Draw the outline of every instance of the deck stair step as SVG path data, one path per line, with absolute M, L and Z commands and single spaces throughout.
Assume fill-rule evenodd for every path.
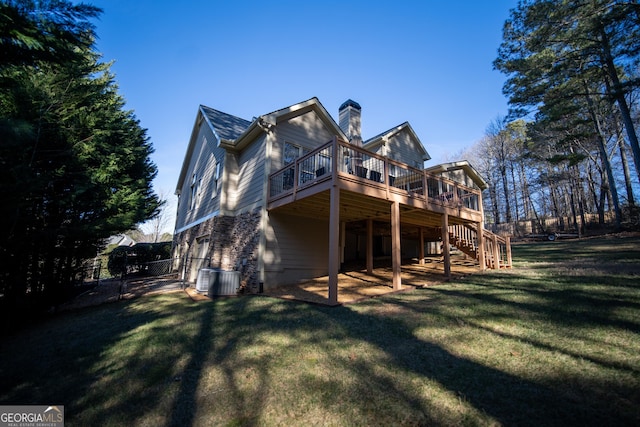
M 478 260 L 477 249 L 474 243 L 464 239 L 459 238 L 455 233 L 451 232 L 449 233 L 450 239 L 450 243 L 457 248 L 466 255 L 474 259 Z
M 455 225 L 449 227 L 449 239 L 451 244 L 468 256 L 482 264 L 487 268 L 512 268 L 510 238 L 499 236 L 487 230 L 483 230 L 484 261 L 480 259 L 480 252 L 478 247 L 477 230 L 469 225 Z

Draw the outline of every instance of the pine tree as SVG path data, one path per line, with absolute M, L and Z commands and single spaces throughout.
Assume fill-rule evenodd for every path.
M 596 96 L 609 99 L 616 103 L 632 148 L 637 172 L 640 178 L 640 147 L 626 96 L 640 85 L 637 68 L 640 56 L 640 5 L 635 1 L 604 0 L 528 0 L 520 2 L 504 25 L 502 42 L 494 67 L 506 74 L 508 78 L 503 91 L 509 98 L 513 114 L 522 116 L 543 106 L 565 101 L 576 96 L 591 97 Z M 597 87 L 599 91 L 586 93 L 580 90 L 569 90 L 581 87 L 585 80 L 590 88 Z

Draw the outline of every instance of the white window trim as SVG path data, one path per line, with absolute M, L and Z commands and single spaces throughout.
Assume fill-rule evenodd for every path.
M 216 161 L 215 163 L 213 180 L 212 185 L 212 194 L 211 198 L 213 199 L 218 196 L 218 186 L 221 176 L 221 168 L 222 164 Z
M 192 177 L 192 183 L 191 181 L 190 191 L 189 210 L 192 210 L 197 208 L 198 203 L 199 185 L 201 180 L 198 180 L 198 178 L 197 173 L 194 173 Z

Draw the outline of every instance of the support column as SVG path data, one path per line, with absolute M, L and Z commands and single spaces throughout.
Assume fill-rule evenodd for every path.
M 424 230 L 421 226 L 419 229 L 419 265 L 424 265 L 424 259 L 425 255 L 424 250 Z
M 267 132 L 267 136 L 265 142 L 265 154 L 264 179 L 262 193 L 262 199 L 265 203 L 262 204 L 260 217 L 259 230 L 259 239 L 257 251 L 258 255 L 257 261 L 258 283 L 259 290 L 263 290 L 266 282 L 266 274 L 265 257 L 267 250 L 267 232 L 269 225 L 269 219 L 266 200 L 267 202 L 269 195 L 269 176 L 272 172 L 271 167 L 272 150 L 273 144 L 273 132 Z M 223 183 L 230 181 L 225 179 L 230 170 L 229 163 L 232 157 L 225 155 L 225 163 L 223 166 Z M 221 209 L 226 209 L 226 199 L 223 205 L 221 199 Z M 237 166 L 237 157 L 234 162 L 234 166 Z M 225 190 L 220 195 L 226 194 Z
M 444 212 L 442 219 L 442 235 L 443 253 L 444 273 L 445 277 L 450 278 L 451 276 L 450 252 L 450 248 L 448 226 L 448 214 Z
M 393 280 L 393 290 L 401 290 L 401 248 L 400 225 L 400 209 L 399 202 L 394 201 L 391 206 L 391 223 L 392 245 L 392 258 Z
M 366 231 L 367 235 L 366 242 L 366 264 L 367 274 L 373 274 L 373 220 L 369 218 L 366 222 Z
M 330 304 L 337 305 L 338 301 L 338 275 L 340 263 L 340 222 L 339 217 L 340 191 L 337 186 L 333 186 L 330 191 L 330 214 L 329 227 L 328 274 L 329 278 L 328 289 L 328 299 Z
M 484 228 L 482 222 L 478 222 L 477 225 L 477 232 L 476 230 L 477 238 L 477 255 L 481 270 L 483 271 L 486 270 L 485 248 L 484 237 L 484 231 L 483 233 Z
M 344 263 L 345 259 L 346 233 L 346 222 L 342 221 L 340 223 L 340 261 L 341 265 Z

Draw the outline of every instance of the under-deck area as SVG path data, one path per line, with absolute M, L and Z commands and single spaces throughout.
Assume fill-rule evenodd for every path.
M 427 257 L 422 265 L 415 259 L 402 262 L 401 271 L 402 289 L 398 291 L 393 288 L 393 271 L 391 265 L 386 265 L 382 262 L 369 273 L 366 269 L 359 266 L 347 265 L 345 269 L 338 274 L 338 294 L 337 305 L 348 304 L 397 292 L 432 286 L 453 279 L 463 277 L 478 271 L 478 263 L 461 253 L 456 253 L 451 255 L 451 273 L 449 277 L 444 276 L 444 264 L 441 256 Z M 279 287 L 265 291 L 264 295 L 280 298 L 319 304 L 328 304 L 327 293 L 329 281 L 328 275 L 303 281 L 297 284 Z

